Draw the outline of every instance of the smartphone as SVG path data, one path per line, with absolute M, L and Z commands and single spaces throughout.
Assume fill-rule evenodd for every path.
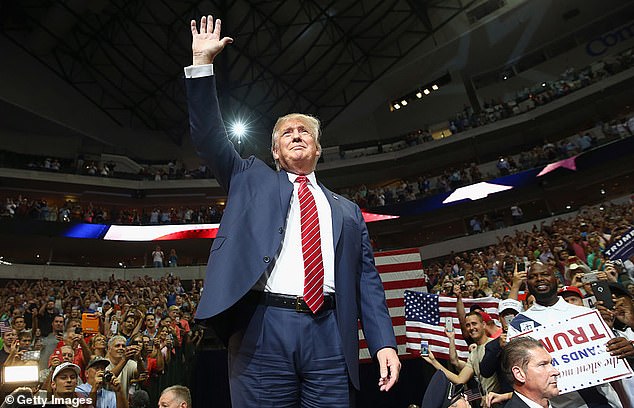
M 520 272 L 525 272 L 526 270 L 526 262 L 518 262 L 517 265 L 517 271 Z
M 103 308 L 100 306 L 98 306 L 97 309 L 98 312 L 101 313 L 103 312 Z
M 581 279 L 582 283 L 587 283 L 598 282 L 598 279 L 597 272 L 592 272 L 583 274 Z
M 429 344 L 428 340 L 421 340 L 421 344 L 420 351 L 421 356 L 429 356 Z
M 603 301 L 603 306 L 609 309 L 613 309 L 614 305 L 610 288 L 608 283 L 603 281 L 599 282 L 592 282 L 591 287 L 594 295 L 598 301 Z
M 118 322 L 117 320 L 113 320 L 111 323 L 110 330 L 112 334 L 117 334 L 118 330 Z
M 445 328 L 447 332 L 453 332 L 453 319 L 449 317 L 445 319 Z

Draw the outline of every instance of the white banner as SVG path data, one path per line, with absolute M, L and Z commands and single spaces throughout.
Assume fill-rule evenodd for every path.
M 541 326 L 522 333 L 514 337 L 527 336 L 540 340 L 553 359 L 552 365 L 559 370 L 558 385 L 561 394 L 586 388 L 612 381 L 632 376 L 633 372 L 627 361 L 610 355 L 606 350 L 606 343 L 615 336 L 595 309 L 553 325 Z

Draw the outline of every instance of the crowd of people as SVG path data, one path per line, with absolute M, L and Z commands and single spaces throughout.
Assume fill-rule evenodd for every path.
M 455 335 L 452 328 L 445 327 L 445 334 L 449 340 L 450 363 L 446 366 L 440 363 L 431 352 L 422 358 L 438 370 L 433 384 L 467 385 L 473 378 L 477 379 L 485 407 L 526 407 L 518 399 L 536 402 L 538 406 L 560 408 L 593 406 L 610 407 L 630 407 L 634 401 L 634 380 L 625 379 L 559 395 L 556 379 L 560 374 L 547 351 L 539 341 L 521 337 L 507 344 L 507 339 L 542 325 L 554 324 L 586 312 L 591 308 L 597 309 L 615 336 L 606 343 L 606 351 L 619 358 L 634 362 L 634 266 L 633 259 L 609 260 L 605 250 L 631 230 L 634 223 L 634 202 L 624 204 L 586 208 L 573 218 L 556 220 L 550 225 L 543 224 L 528 232 L 517 231 L 514 236 L 500 237 L 498 244 L 431 262 L 425 269 L 429 280 L 428 287 L 431 292 L 457 299 L 456 313 L 460 322 L 462 335 L 470 346 L 467 362 L 460 360 L 456 354 Z M 466 310 L 462 299 L 484 298 L 490 296 L 500 298 L 498 324 L 477 304 Z M 446 394 L 442 389 L 433 389 L 423 402 L 423 406 L 435 407 Z M 527 365 L 542 366 L 540 374 L 527 375 Z M 460 407 L 471 406 L 465 401 L 458 401 L 461 393 L 455 393 L 453 402 Z M 609 292 L 607 298 L 596 292 L 599 287 Z M 522 370 L 511 370 L 515 365 Z
M 149 396 L 149 406 L 157 406 L 161 390 L 173 385 L 191 385 L 196 356 L 204 336 L 204 328 L 192 322 L 203 282 L 193 281 L 187 291 L 179 278 L 169 275 L 156 279 L 145 277 L 127 281 L 112 278 L 102 281 L 54 281 L 46 278 L 30 281 L 10 281 L 0 289 L 0 327 L 2 334 L 0 349 L 0 365 L 5 366 L 35 366 L 39 372 L 39 389 L 51 394 L 72 376 L 79 394 L 102 399 L 96 406 L 104 408 L 127 407 L 138 391 L 145 391 Z M 3 383 L 2 395 L 11 392 L 8 381 Z
M 447 132 L 445 137 L 506 119 L 547 104 L 569 94 L 634 66 L 634 50 L 630 49 L 613 56 L 579 69 L 571 67 L 562 72 L 557 80 L 539 82 L 531 87 L 526 87 L 516 91 L 514 96 L 505 100 L 492 100 L 485 102 L 479 111 L 474 110 L 472 106 L 467 106 L 448 119 Z M 413 146 L 434 140 L 429 128 L 421 128 L 403 135 L 395 141 L 389 144 L 390 148 L 381 148 L 374 150 L 369 154 L 378 154 L 388 151 L 402 150 Z M 340 158 L 352 158 L 367 155 L 367 151 L 360 152 L 358 148 L 348 151 L 342 147 Z
M 498 237 L 498 244 L 476 250 L 452 255 L 447 258 L 430 261 L 425 267 L 431 292 L 451 295 L 459 286 L 464 286 L 463 293 L 467 297 L 493 296 L 506 299 L 514 285 L 513 270 L 516 262 L 530 262 L 539 261 L 555 269 L 560 286 L 573 285 L 583 288 L 579 274 L 583 272 L 598 271 L 604 274 L 612 280 L 620 282 L 634 294 L 634 265 L 629 261 L 622 263 L 616 263 L 609 261 L 604 252 L 615 239 L 630 229 L 634 223 L 633 203 L 595 206 L 584 208 L 575 217 L 558 219 L 549 224 L 535 225 L 531 231 L 516 231 L 514 235 Z
M 598 145 L 603 141 L 609 141 L 634 135 L 634 115 L 630 114 L 607 123 L 601 124 L 600 129 L 604 136 L 599 139 L 588 131 L 583 131 L 569 137 L 553 142 L 546 140 L 541 144 L 515 155 L 500 156 L 495 165 L 496 171 L 483 171 L 484 166 L 473 163 L 468 163 L 461 167 L 448 168 L 441 170 L 439 174 L 429 174 L 421 175 L 414 179 L 401 180 L 387 184 L 383 183 L 370 187 L 363 185 L 342 189 L 340 193 L 356 203 L 362 208 L 374 208 L 404 202 L 416 200 L 436 194 L 448 192 L 462 186 L 512 174 L 540 166 L 580 154 Z
M 30 219 L 43 221 L 62 222 L 79 222 L 95 224 L 110 223 L 121 225 L 154 225 L 171 224 L 216 223 L 220 221 L 223 211 L 223 207 L 214 205 L 202 205 L 196 208 L 182 206 L 178 207 L 149 207 L 133 208 L 121 206 L 111 206 L 87 204 L 70 200 L 51 203 L 47 199 L 41 198 L 35 199 L 20 195 L 16 197 L 5 197 L 4 205 L 0 212 L 0 217 L 9 219 L 14 218 Z

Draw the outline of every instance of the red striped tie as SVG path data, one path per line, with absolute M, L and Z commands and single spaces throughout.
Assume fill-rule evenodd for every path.
M 313 195 L 309 189 L 307 183 L 308 179 L 304 176 L 298 176 L 296 180 L 299 184 L 298 194 L 300 207 L 302 248 L 305 272 L 304 287 L 304 300 L 314 314 L 320 309 L 324 302 L 323 288 L 324 272 L 322 257 L 318 214 L 316 204 Z

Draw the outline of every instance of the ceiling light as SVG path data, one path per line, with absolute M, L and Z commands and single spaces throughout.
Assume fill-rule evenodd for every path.
M 421 99 L 423 95 L 422 94 L 419 90 L 416 94 L 416 97 L 420 99 L 420 97 Z
M 429 89 L 424 89 L 424 91 L 423 91 L 425 95 L 429 95 L 430 93 Z
M 396 108 L 397 110 L 400 109 L 401 106 L 397 103 L 396 103 L 393 105 L 395 110 Z
M 406 101 L 408 100 L 402 100 L 401 102 L 402 106 L 406 106 L 408 102 Z
M 439 89 L 439 87 L 435 84 L 431 86 L 433 87 L 432 88 L 434 91 Z
M 230 125 L 230 130 L 233 135 L 239 138 L 240 138 L 245 135 L 247 130 L 246 126 L 243 122 L 239 121 L 237 121 Z

